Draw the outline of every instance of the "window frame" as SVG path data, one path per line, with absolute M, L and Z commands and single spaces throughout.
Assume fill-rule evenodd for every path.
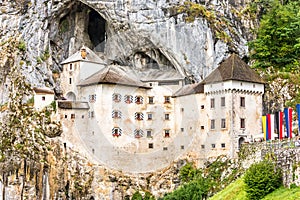
M 164 96 L 164 103 L 166 104 L 170 104 L 171 102 L 171 96 Z
M 245 108 L 245 97 L 240 97 L 240 107 Z
M 147 113 L 147 120 L 153 120 L 153 113 Z M 151 117 L 150 118 L 150 116 L 151 116 Z
M 154 104 L 154 96 L 149 96 L 148 99 L 148 104 Z
M 170 113 L 165 113 L 164 117 L 164 121 L 165 120 L 169 121 L 170 119 Z
M 143 104 L 143 97 L 144 96 L 139 95 L 135 96 L 135 103 L 139 105 L 142 104 Z
M 135 120 L 142 121 L 144 118 L 144 116 L 142 112 L 135 112 Z
M 245 129 L 246 127 L 245 128 L 246 124 L 246 119 L 244 118 L 240 118 L 240 129 Z
M 216 121 L 215 119 L 211 119 L 210 122 L 210 128 L 211 130 L 215 130 L 216 128 L 215 126 L 216 124 L 215 125 Z
M 222 118 L 221 121 L 221 129 L 226 129 L 226 118 Z
M 226 98 L 225 97 L 221 97 L 221 107 L 225 107 L 226 105 Z
M 117 103 L 118 102 L 122 101 L 121 100 L 121 94 L 117 93 L 113 93 L 112 96 L 112 100 Z
M 215 108 L 215 98 L 211 98 L 210 101 L 210 108 L 213 109 Z
M 164 132 L 164 137 L 166 138 L 170 138 L 170 129 L 165 129 Z

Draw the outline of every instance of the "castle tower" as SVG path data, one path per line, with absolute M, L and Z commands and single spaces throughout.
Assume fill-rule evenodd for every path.
M 104 61 L 95 54 L 92 50 L 87 47 L 83 46 L 81 49 L 71 56 L 62 62 L 61 65 L 63 66 L 63 70 L 61 74 L 61 85 L 63 93 L 63 95 L 66 99 L 71 100 L 73 101 L 78 100 L 78 92 L 77 85 L 83 80 L 95 73 L 101 69 L 106 65 Z

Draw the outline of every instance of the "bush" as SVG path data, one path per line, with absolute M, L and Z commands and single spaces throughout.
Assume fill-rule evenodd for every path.
M 281 186 L 282 184 L 282 180 L 281 171 L 275 168 L 275 165 L 271 162 L 266 160 L 259 163 L 253 164 L 250 167 L 246 172 L 244 178 L 245 186 L 246 184 L 245 189 L 247 193 L 247 197 L 252 200 L 262 199 L 265 196 Z
M 143 198 L 140 192 L 138 191 L 136 191 L 133 195 L 131 199 L 132 200 L 143 200 Z

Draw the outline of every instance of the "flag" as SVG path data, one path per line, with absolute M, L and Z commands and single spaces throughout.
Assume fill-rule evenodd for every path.
M 264 138 L 265 141 L 267 137 L 266 136 L 267 131 L 266 130 L 266 116 L 262 116 L 262 126 Z
M 278 137 L 281 141 L 283 138 L 283 112 L 279 111 L 280 112 L 276 112 L 275 117 L 276 124 L 276 128 L 278 135 Z
M 267 120 L 266 125 L 267 123 L 266 128 L 266 140 L 273 140 L 275 139 L 274 128 L 274 114 L 267 114 L 266 117 L 266 122 Z
M 288 138 L 292 138 L 292 108 L 285 108 L 284 111 L 285 120 L 286 124 L 286 135 Z
M 300 104 L 297 104 L 296 106 L 298 121 L 298 133 L 300 133 Z

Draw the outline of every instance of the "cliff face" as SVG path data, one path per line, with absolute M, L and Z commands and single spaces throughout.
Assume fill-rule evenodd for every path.
M 182 2 L 170 0 L 119 1 L 71 0 L 26 0 L 8 1 L 0 1 L 1 8 L 0 25 L 1 31 L 0 35 L 1 51 L 5 51 L 2 45 L 12 37 L 17 38 L 24 43 L 26 48 L 20 62 L 29 81 L 35 85 L 51 84 L 54 88 L 55 84 L 51 75 L 53 70 L 60 70 L 59 63 L 84 44 L 95 50 L 101 55 L 105 54 L 109 62 L 115 62 L 123 65 L 140 66 L 142 58 L 148 64 L 168 65 L 177 69 L 182 73 L 194 76 L 198 81 L 206 75 L 231 52 L 236 52 L 242 57 L 249 53 L 245 43 L 251 38 L 250 29 L 253 28 L 255 22 L 251 21 L 247 14 L 247 1 L 233 1 L 229 0 L 215 1 L 202 0 L 198 2 L 186 4 Z M 5 53 L 1 59 L 1 69 L 5 68 Z M 195 6 L 199 5 L 206 10 L 200 13 Z

